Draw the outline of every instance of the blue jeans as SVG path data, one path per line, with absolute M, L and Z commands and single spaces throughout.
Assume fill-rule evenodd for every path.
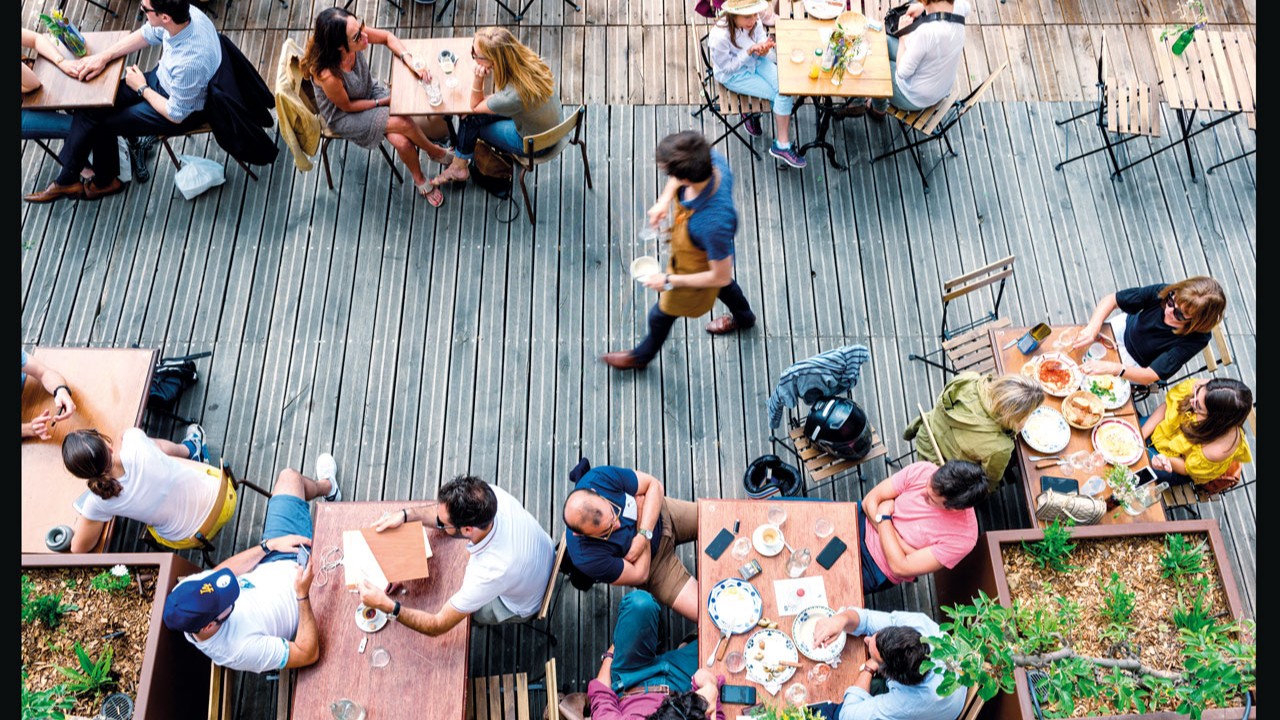
M 874 108 L 880 111 L 886 111 L 890 103 L 896 108 L 911 111 L 925 109 L 909 101 L 902 93 L 896 75 L 896 58 L 899 39 L 891 36 L 887 37 L 888 45 L 888 55 L 890 59 L 890 67 L 893 90 L 893 95 L 891 99 L 875 98 L 872 102 Z
M 647 364 L 658 354 L 677 318 L 661 311 L 656 302 L 648 314 L 649 331 L 645 338 L 632 351 L 633 357 Z M 739 329 L 747 329 L 755 325 L 756 317 L 736 280 L 721 288 L 717 298 L 728 307 Z
M 454 151 L 456 157 L 469 160 L 473 157 L 477 138 L 481 139 L 494 148 L 518 155 L 523 153 L 524 142 L 523 138 L 516 128 L 514 120 L 504 116 L 492 114 L 467 115 L 460 121 L 457 133 L 457 146 Z
M 778 66 L 776 61 L 766 56 L 758 58 L 753 68 L 744 68 L 726 76 L 720 80 L 721 84 L 736 93 L 771 100 L 775 115 L 792 115 L 795 98 L 779 94 Z
M 272 496 L 269 501 L 261 539 L 266 540 L 293 534 L 300 535 L 310 538 L 313 536 L 313 527 L 308 503 L 295 495 L 281 494 Z M 281 560 L 296 560 L 296 553 L 272 550 L 259 564 Z
M 894 584 L 881 570 L 869 552 L 867 545 L 868 532 L 866 519 L 861 507 L 861 502 L 857 500 L 855 512 L 860 549 L 861 578 L 864 594 L 876 592 L 890 587 Z
M 674 692 L 683 692 L 692 688 L 692 677 L 698 666 L 698 645 L 696 641 L 664 653 L 658 654 L 659 618 L 661 607 L 651 594 L 642 590 L 635 590 L 626 595 L 620 602 L 617 621 L 614 632 L 614 657 L 612 667 L 611 686 L 616 694 L 636 686 L 665 684 Z
M 44 110 L 34 110 L 22 109 L 21 114 L 21 136 L 22 140 L 41 139 L 64 139 L 70 134 L 73 120 L 72 115 L 54 111 Z
M 149 135 L 175 135 L 194 129 L 205 122 L 204 111 L 196 111 L 179 123 L 175 123 L 159 113 L 121 81 L 114 107 L 104 109 L 79 111 L 74 115 L 71 129 L 58 156 L 62 167 L 56 181 L 61 185 L 70 185 L 79 181 L 81 170 L 85 167 L 92 152 L 95 175 L 93 182 L 98 187 L 106 187 L 119 176 L 118 136 L 137 137 Z M 145 74 L 148 85 L 167 99 L 167 94 L 159 87 L 154 70 Z

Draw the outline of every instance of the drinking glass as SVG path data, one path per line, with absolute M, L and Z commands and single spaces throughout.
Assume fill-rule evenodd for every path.
M 749 555 L 752 545 L 751 538 L 744 536 L 740 536 L 733 543 L 731 551 L 731 555 L 736 559 L 740 561 L 745 561 Z
M 454 71 L 456 67 L 456 57 L 451 51 L 446 49 L 441 51 L 439 58 L 440 67 L 446 78 L 444 83 L 446 87 L 455 88 L 458 86 L 458 81 L 454 75 Z
M 861 57 L 850 57 L 845 64 L 846 72 L 852 75 L 860 75 L 863 71 L 863 62 Z
M 781 528 L 787 517 L 787 511 L 780 505 L 772 505 L 768 508 L 767 515 L 769 523 Z
M 1106 347 L 1100 342 L 1093 342 L 1088 348 L 1084 357 L 1088 360 L 1102 360 L 1106 354 Z
M 824 517 L 819 517 L 815 522 L 814 529 L 815 535 L 820 539 L 824 539 L 830 536 L 834 531 L 834 526 L 832 522 Z
M 343 698 L 330 704 L 331 716 L 337 720 L 364 720 L 366 717 L 366 710 L 358 703 L 349 699 Z
M 1053 342 L 1053 347 L 1060 352 L 1067 352 L 1078 338 L 1081 328 L 1069 327 L 1061 330 Z
M 379 646 L 374 648 L 371 653 L 369 660 L 371 667 L 376 668 L 384 668 L 389 664 L 390 660 L 389 651 L 383 647 Z
M 806 687 L 803 683 L 797 682 L 789 686 L 786 691 L 786 698 L 793 706 L 801 706 L 807 703 L 808 696 L 808 692 Z
M 730 673 L 739 673 L 746 669 L 746 659 L 743 653 L 738 651 L 732 651 L 727 654 L 725 659 L 726 667 Z
M 438 82 L 433 80 L 432 82 L 426 85 L 426 89 L 429 105 L 436 106 L 440 105 L 443 101 L 442 91 Z
M 797 64 L 805 62 L 806 56 L 804 50 L 800 48 L 795 48 L 791 53 L 791 58 L 792 62 Z
M 825 663 L 817 663 L 809 670 L 807 676 L 810 683 L 817 685 L 822 685 L 830 678 L 832 671 L 831 666 Z

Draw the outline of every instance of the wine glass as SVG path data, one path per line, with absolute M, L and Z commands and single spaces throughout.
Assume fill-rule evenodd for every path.
M 1082 329 L 1075 327 L 1068 327 L 1061 330 L 1053 342 L 1053 347 L 1060 352 L 1068 352 L 1076 341 Z
M 741 536 L 736 539 L 732 545 L 731 554 L 734 558 L 740 561 L 745 561 L 749 555 L 752 545 L 751 539 L 745 536 Z
M 810 683 L 817 685 L 822 685 L 830 678 L 832 671 L 831 666 L 825 663 L 817 663 L 808 671 L 807 676 Z
M 458 81 L 454 75 L 454 71 L 456 67 L 456 57 L 452 51 L 445 49 L 440 52 L 439 59 L 440 67 L 446 78 L 444 83 L 446 87 L 455 88 L 458 86 Z
M 786 698 L 793 706 L 801 706 L 805 704 L 808 698 L 808 692 L 806 687 L 803 683 L 797 682 L 789 686 L 786 691 Z

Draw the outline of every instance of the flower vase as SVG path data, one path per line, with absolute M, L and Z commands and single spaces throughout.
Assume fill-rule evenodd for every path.
M 1176 56 L 1181 56 L 1187 47 L 1194 38 L 1195 28 L 1190 26 L 1180 34 L 1175 41 L 1171 49 L 1172 53 Z

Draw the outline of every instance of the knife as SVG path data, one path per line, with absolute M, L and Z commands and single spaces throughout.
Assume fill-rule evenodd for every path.
M 1002 351 L 1007 350 L 1011 348 L 1017 344 L 1020 338 L 1015 338 L 1001 347 Z

